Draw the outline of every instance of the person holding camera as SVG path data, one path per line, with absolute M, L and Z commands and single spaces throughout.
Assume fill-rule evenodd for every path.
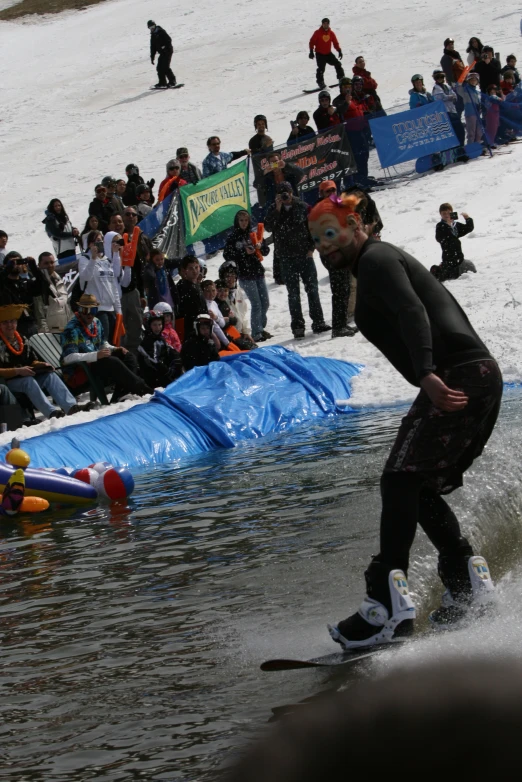
M 291 145 L 296 143 L 301 139 L 310 137 L 316 135 L 314 130 L 308 123 L 310 119 L 309 114 L 305 111 L 300 111 L 297 115 L 295 121 L 290 120 L 291 127 L 291 131 L 286 144 Z
M 34 314 L 34 298 L 42 296 L 46 289 L 46 285 L 41 272 L 37 267 L 35 259 L 31 257 L 23 258 L 17 251 L 10 251 L 5 257 L 0 276 L 0 305 L 23 305 L 21 312 L 17 317 L 18 323 L 18 330 L 22 337 L 29 338 L 38 332 L 38 326 Z
M 102 325 L 104 338 L 107 342 L 111 342 L 116 322 L 116 315 L 122 313 L 120 296 L 117 276 L 119 268 L 115 271 L 110 260 L 106 257 L 102 232 L 91 231 L 87 240 L 89 250 L 80 256 L 78 265 L 81 294 L 87 293 L 96 298 L 97 302 L 97 316 Z
M 472 218 L 466 213 L 462 213 L 465 223 L 457 222 L 458 214 L 449 203 L 442 203 L 439 209 L 441 219 L 436 228 L 435 239 L 441 244 L 442 252 L 442 261 L 439 266 L 435 265 L 430 269 L 431 273 L 441 281 L 456 279 L 466 272 L 476 272 L 476 267 L 471 261 L 465 260 L 461 245 L 460 238 L 474 231 L 474 224 Z
M 494 52 L 492 46 L 484 46 L 482 50 L 480 59 L 475 65 L 473 70 L 479 75 L 480 89 L 481 93 L 487 93 L 488 86 L 494 85 L 500 89 L 501 73 L 501 65 L 494 56 Z
M 284 181 L 277 185 L 275 203 L 269 207 L 265 220 L 265 229 L 273 233 L 275 251 L 280 259 L 282 276 L 288 292 L 288 301 L 291 318 L 291 328 L 295 339 L 303 339 L 305 335 L 305 323 L 301 307 L 300 290 L 300 280 L 303 281 L 308 299 L 310 316 L 312 320 L 312 329 L 315 334 L 330 331 L 332 327 L 325 323 L 319 295 L 317 272 L 313 258 L 314 244 L 308 228 L 308 210 L 306 205 L 293 195 L 291 183 Z

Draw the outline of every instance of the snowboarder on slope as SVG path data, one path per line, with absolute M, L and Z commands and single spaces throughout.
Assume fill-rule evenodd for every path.
M 158 83 L 153 87 L 159 89 L 167 87 L 174 87 L 176 84 L 176 78 L 170 67 L 173 51 L 172 40 L 166 31 L 155 23 L 153 20 L 149 20 L 146 25 L 150 30 L 151 35 L 150 44 L 150 50 L 151 62 L 153 65 L 156 54 L 158 54 L 157 70 L 158 76 Z
M 336 36 L 330 27 L 330 20 L 323 17 L 321 25 L 313 34 L 309 43 L 309 58 L 312 59 L 316 58 L 317 63 L 316 80 L 320 89 L 325 89 L 324 74 L 326 65 L 329 64 L 335 67 L 338 82 L 344 75 L 344 71 L 340 62 L 343 56 Z M 332 43 L 339 55 L 338 60 L 332 52 Z
M 475 555 L 469 541 L 463 537 L 456 516 L 442 496 L 462 486 L 464 473 L 481 453 L 496 423 L 502 395 L 502 378 L 497 364 L 471 325 L 460 305 L 420 262 L 399 247 L 369 238 L 362 225 L 357 196 L 332 196 L 321 201 L 310 211 L 309 226 L 316 248 L 333 268 L 349 268 L 357 279 L 355 322 L 364 337 L 374 344 L 409 382 L 421 390 L 403 421 L 381 477 L 382 512 L 380 530 L 380 553 L 374 557 L 365 573 L 367 594 L 357 612 L 329 629 L 333 639 L 348 649 L 392 642 L 412 632 L 415 608 L 408 591 L 406 576 L 416 529 L 419 523 L 439 553 L 438 572 L 446 588 L 440 608 L 430 614 L 432 624 L 442 629 L 464 618 L 471 608 L 489 600 L 494 588 L 485 559 Z

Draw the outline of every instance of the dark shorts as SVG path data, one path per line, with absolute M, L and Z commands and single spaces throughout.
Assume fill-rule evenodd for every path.
M 422 389 L 402 422 L 398 434 L 384 469 L 384 473 L 405 472 L 418 473 L 424 477 L 424 484 L 440 494 L 447 494 L 462 486 L 464 473 L 481 453 L 493 430 L 499 412 L 503 387 L 501 374 L 495 359 L 476 360 L 436 372 L 448 387 L 465 392 L 470 400 L 462 411 L 448 413 L 435 408 L 426 394 Z

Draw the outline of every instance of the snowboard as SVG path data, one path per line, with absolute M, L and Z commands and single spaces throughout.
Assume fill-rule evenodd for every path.
M 328 88 L 326 87 L 317 87 L 313 89 L 303 89 L 303 93 L 309 94 L 317 92 L 319 92 L 325 89 L 331 89 L 335 88 L 339 86 L 337 81 L 337 83 L 330 85 L 328 85 Z
M 401 646 L 405 641 L 399 641 L 392 643 L 382 644 L 371 647 L 356 649 L 349 651 L 334 652 L 323 656 L 308 659 L 304 658 L 277 658 L 264 661 L 260 666 L 261 670 L 269 672 L 273 671 L 294 670 L 309 668 L 317 668 L 337 666 L 342 665 L 353 664 L 361 660 L 366 659 L 383 650 Z
M 483 145 L 479 141 L 465 146 L 460 146 L 429 155 L 421 156 L 416 162 L 415 169 L 418 174 L 425 173 L 432 169 L 437 170 L 441 170 L 447 165 L 457 162 L 459 158 L 465 156 L 469 159 L 477 158 L 481 155 L 484 149 Z
M 178 89 L 184 86 L 184 83 L 176 83 L 178 84 L 172 86 L 158 87 L 153 86 L 149 88 L 150 90 L 161 91 L 166 91 L 170 89 Z

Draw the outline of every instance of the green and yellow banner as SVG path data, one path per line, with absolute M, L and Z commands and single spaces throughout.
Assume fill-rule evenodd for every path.
M 246 160 L 223 171 L 201 180 L 196 185 L 186 185 L 180 188 L 179 192 L 182 204 L 185 227 L 185 241 L 187 245 L 207 239 L 231 227 L 238 209 L 245 209 L 250 211 L 250 205 L 248 181 L 248 164 Z

